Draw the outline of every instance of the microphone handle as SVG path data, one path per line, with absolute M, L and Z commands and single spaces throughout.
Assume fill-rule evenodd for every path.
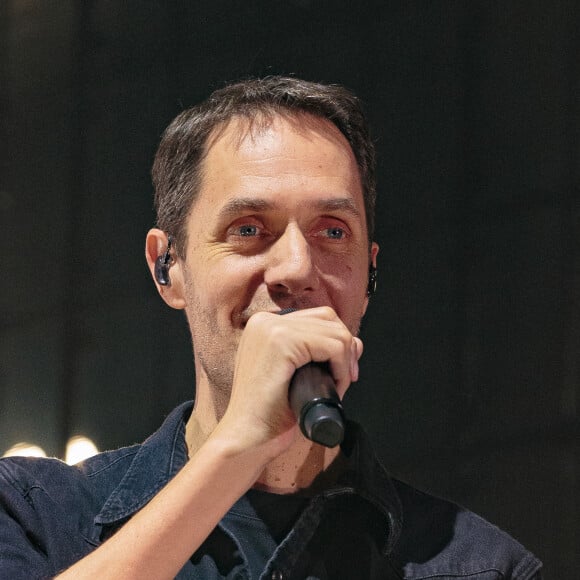
M 328 363 L 310 362 L 296 370 L 291 380 L 289 390 L 289 399 L 290 405 L 298 420 L 302 433 L 312 441 L 331 448 L 341 443 L 344 436 L 344 413 L 341 402 L 336 392 L 335 382 L 330 373 Z

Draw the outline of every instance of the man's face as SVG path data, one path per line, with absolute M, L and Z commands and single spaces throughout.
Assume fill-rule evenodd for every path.
M 369 250 L 360 177 L 354 156 L 344 137 L 332 123 L 309 116 L 301 116 L 292 120 L 277 116 L 268 126 L 250 131 L 237 120 L 232 121 L 212 143 L 203 165 L 203 181 L 187 223 L 188 235 L 186 257 L 177 264 L 183 276 L 185 307 L 193 339 L 198 387 L 207 380 L 214 390 L 228 396 L 233 376 L 234 360 L 240 338 L 249 317 L 258 310 L 276 312 L 284 308 L 302 309 L 324 305 L 332 307 L 352 333 L 356 334 L 367 304 L 366 292 L 369 264 L 374 261 L 378 249 L 375 245 Z

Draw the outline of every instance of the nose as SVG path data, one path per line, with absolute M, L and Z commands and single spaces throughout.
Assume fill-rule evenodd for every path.
M 314 290 L 318 287 L 318 274 L 313 260 L 312 249 L 310 245 L 297 224 L 289 224 L 284 232 L 269 249 L 264 277 L 265 282 L 270 290 L 295 295 Z

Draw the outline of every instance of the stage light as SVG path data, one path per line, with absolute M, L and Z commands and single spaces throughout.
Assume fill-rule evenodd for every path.
M 67 444 L 65 459 L 65 462 L 70 465 L 77 463 L 98 453 L 98 449 L 92 440 L 83 436 L 75 436 L 70 439 Z
M 45 451 L 40 447 L 36 445 L 29 443 L 25 442 L 21 442 L 14 445 L 5 452 L 3 456 L 6 457 L 20 456 L 35 457 L 46 457 Z

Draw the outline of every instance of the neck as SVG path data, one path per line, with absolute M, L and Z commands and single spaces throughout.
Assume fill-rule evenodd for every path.
M 328 486 L 335 478 L 337 465 L 340 463 L 335 460 L 340 456 L 340 448 L 329 449 L 314 443 L 300 436 L 288 450 L 268 464 L 259 477 L 254 485 L 255 488 L 274 493 L 292 493 L 300 491 L 316 492 L 320 489 Z M 330 470 L 331 465 L 335 468 Z
M 255 482 L 254 487 L 269 492 L 282 494 L 308 490 L 315 491 L 331 484 L 341 471 L 342 461 L 337 459 L 340 455 L 340 447 L 330 449 L 311 442 L 301 435 L 294 442 L 291 447 L 268 464 Z M 189 457 L 193 456 L 205 442 L 217 425 L 221 414 L 217 413 L 215 407 L 212 403 L 201 398 L 197 398 L 194 410 L 186 425 L 186 441 L 188 449 Z

